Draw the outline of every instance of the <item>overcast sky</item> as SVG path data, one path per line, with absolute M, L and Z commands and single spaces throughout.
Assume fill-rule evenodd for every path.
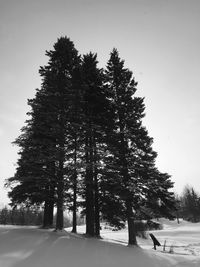
M 185 185 L 189 184 L 200 192 L 200 104 L 200 29 L 200 1 L 195 0 L 72 0 L 0 0 L 0 202 L 7 203 L 6 192 L 3 188 L 5 178 L 13 176 L 17 159 L 17 147 L 12 146 L 11 142 L 20 135 L 20 129 L 24 124 L 28 110 L 27 99 L 34 97 L 35 89 L 40 87 L 40 77 L 38 73 L 39 66 L 46 64 L 45 50 L 52 49 L 53 45 L 60 36 L 68 36 L 74 43 L 76 48 L 82 54 L 92 51 L 98 53 L 99 67 L 104 67 L 108 59 L 112 48 L 116 47 L 119 51 L 121 58 L 125 60 L 125 66 L 132 70 L 135 78 L 138 83 L 138 95 L 145 97 L 146 115 L 144 122 L 150 134 L 154 139 L 154 149 L 158 152 L 157 165 L 160 170 L 169 173 L 175 183 L 175 191 L 181 193 Z

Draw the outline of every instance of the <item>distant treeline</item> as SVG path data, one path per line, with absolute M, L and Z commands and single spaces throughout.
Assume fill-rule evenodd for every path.
M 181 195 L 176 197 L 177 209 L 177 218 L 182 218 L 185 220 L 193 222 L 200 222 L 200 195 L 193 187 L 187 186 L 186 186 L 182 194 Z
M 37 209 L 30 209 L 22 207 L 14 209 L 10 209 L 6 207 L 5 207 L 0 210 L 0 224 L 7 225 L 7 224 L 16 225 L 42 225 L 43 217 L 43 213 L 41 210 Z
M 23 206 L 17 208 L 11 209 L 9 207 L 5 206 L 4 208 L 0 209 L 0 224 L 3 225 L 13 225 L 42 226 L 43 224 L 44 211 L 40 208 L 36 208 L 32 207 L 28 208 Z M 65 228 L 73 226 L 72 225 L 72 219 L 69 215 L 65 215 L 64 218 L 64 226 Z M 77 225 L 81 225 L 84 224 L 84 218 L 77 213 Z M 55 214 L 53 220 L 53 225 L 51 226 L 55 226 L 55 222 L 56 216 Z

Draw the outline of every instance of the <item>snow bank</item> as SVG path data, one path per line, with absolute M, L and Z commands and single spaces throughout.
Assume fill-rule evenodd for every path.
M 1 240 L 0 245 L 0 266 L 4 267 L 62 267 L 66 266 L 73 267 L 105 267 L 109 266 L 122 267 L 145 267 L 143 266 L 154 267 L 158 266 L 160 267 L 169 266 L 164 263 L 162 259 L 156 255 L 144 251 L 140 248 L 130 248 L 115 244 L 104 242 L 94 239 L 88 239 L 67 233 L 64 232 L 58 233 L 46 230 L 27 228 L 18 228 L 6 227 L 5 229 L 1 227 L 0 230 L 0 236 Z
M 32 227 L 15 227 L 7 226 L 5 227 L 0 227 L 0 267 L 85 267 L 167 267 L 171 266 L 182 267 L 200 266 L 200 259 L 199 255 L 185 254 L 179 254 L 175 252 L 174 254 L 164 253 L 163 254 L 162 249 L 156 251 L 152 250 L 152 243 L 150 239 L 146 240 L 139 239 L 139 245 L 142 247 L 127 247 L 125 244 L 127 234 L 125 230 L 118 232 L 113 232 L 108 230 L 102 231 L 102 236 L 103 234 L 105 239 L 101 240 L 86 238 L 82 235 L 71 234 L 65 231 L 59 233 L 48 230 L 39 229 Z M 167 233 L 165 229 L 161 231 L 154 231 L 155 235 L 160 239 L 164 237 L 160 233 L 163 232 L 165 237 Z M 191 226 L 187 225 L 187 231 L 193 229 Z M 174 235 L 180 233 L 181 231 L 172 230 L 174 231 Z M 118 236 L 122 241 L 117 243 Z M 184 236 L 184 231 L 182 231 L 182 236 Z M 107 242 L 106 240 L 109 240 L 113 242 Z M 181 230 L 181 225 L 178 229 Z M 198 227 L 197 226 L 195 230 L 196 232 Z M 191 238 L 194 236 L 191 233 Z

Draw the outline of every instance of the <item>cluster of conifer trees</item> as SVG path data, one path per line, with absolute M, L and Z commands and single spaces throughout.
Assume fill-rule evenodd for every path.
M 0 224 L 8 225 L 6 224 L 13 225 L 38 225 L 38 226 L 42 224 L 43 218 L 42 210 L 37 208 L 38 207 L 32 207 L 28 208 L 23 206 L 24 205 L 20 205 L 20 207 L 17 207 L 13 209 L 9 209 L 6 207 L 0 209 Z
M 37 89 L 35 97 L 27 101 L 30 107 L 29 118 L 21 131 L 21 135 L 14 142 L 20 147 L 18 165 L 14 177 L 9 178 L 8 182 L 11 189 L 9 196 L 14 206 L 24 202 L 30 206 L 35 204 L 44 206 L 44 214 L 43 227 L 52 226 L 54 206 L 57 209 L 56 230 L 63 230 L 63 209 L 70 209 L 73 214 L 73 232 L 76 232 L 76 217 L 77 209 L 81 208 L 86 217 L 86 234 L 90 236 L 100 236 L 100 218 L 104 218 L 113 225 L 120 227 L 127 221 L 129 238 L 129 244 L 137 244 L 134 229 L 134 219 L 138 216 L 142 217 L 147 216 L 154 211 L 163 215 L 169 216 L 170 212 L 174 207 L 174 195 L 170 190 L 173 186 L 169 175 L 158 170 L 155 165 L 157 153 L 152 148 L 153 139 L 149 137 L 147 129 L 142 125 L 145 110 L 144 99 L 135 95 L 137 84 L 131 71 L 124 66 L 124 61 L 120 59 L 118 51 L 113 48 L 105 69 L 98 68 L 97 54 L 90 53 L 80 56 L 73 43 L 68 37 L 60 37 L 54 45 L 53 50 L 45 52 L 49 59 L 47 65 L 40 67 L 39 72 L 42 80 L 41 88 Z
M 180 196 L 176 196 L 176 202 L 177 208 L 176 215 L 178 219 L 181 218 L 182 218 L 185 220 L 190 221 L 196 223 L 196 222 L 200 222 L 200 195 L 194 188 L 187 185 L 187 187 L 186 185 L 183 192 Z

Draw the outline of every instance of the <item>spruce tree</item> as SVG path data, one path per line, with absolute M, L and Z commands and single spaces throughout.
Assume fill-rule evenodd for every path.
M 45 203 L 45 220 L 52 220 L 52 213 L 54 202 L 56 202 L 57 210 L 56 225 L 56 229 L 62 230 L 63 226 L 63 217 L 64 199 L 69 188 L 71 176 L 67 163 L 69 163 L 68 156 L 71 152 L 71 147 L 67 144 L 72 144 L 74 139 L 74 119 L 75 101 L 78 89 L 77 88 L 80 59 L 78 52 L 68 37 L 60 37 L 54 45 L 54 49 L 45 53 L 49 58 L 48 64 L 44 67 L 40 67 L 40 74 L 42 78 L 41 90 L 37 90 L 36 97 L 27 103 L 32 107 L 28 115 L 32 118 L 27 121 L 27 127 L 24 128 L 21 136 L 16 140 L 16 144 L 21 147 L 21 157 L 18 162 L 18 168 L 15 177 L 20 183 L 10 194 L 14 198 L 20 190 L 22 193 L 22 189 L 27 186 L 23 200 L 27 199 L 33 201 L 36 195 L 42 196 L 40 201 Z M 74 151 L 76 151 L 76 147 L 73 147 Z M 73 166 L 77 165 L 74 162 Z M 31 188 L 29 193 L 28 188 Z
M 153 190 L 153 187 L 148 187 L 150 183 L 149 180 L 154 181 L 152 176 L 151 179 L 148 174 L 152 171 L 155 166 L 155 161 L 157 154 L 153 151 L 152 146 L 153 139 L 149 137 L 148 132 L 142 124 L 142 120 L 145 114 L 144 113 L 145 107 L 143 98 L 135 96 L 137 84 L 132 76 L 132 72 L 124 67 L 124 61 L 120 59 L 117 49 L 113 49 L 108 62 L 106 72 L 106 85 L 110 93 L 110 101 L 112 106 L 113 120 L 111 129 L 108 132 L 108 142 L 110 153 L 109 157 L 107 159 L 107 172 L 109 176 L 109 182 L 112 186 L 111 189 L 116 196 L 118 196 L 124 207 L 121 214 L 122 218 L 126 217 L 128 225 L 128 241 L 129 245 L 137 245 L 134 223 L 135 214 L 143 198 L 145 198 L 148 190 Z
M 180 197 L 180 202 L 181 214 L 184 219 L 190 221 L 195 222 L 199 222 L 200 220 L 200 196 L 198 192 L 196 192 L 194 188 L 187 185 L 184 189 L 183 192 Z
M 78 52 L 75 48 L 73 42 L 69 38 L 65 37 L 61 37 L 54 45 L 54 50 L 49 51 L 45 52 L 49 59 L 48 65 L 40 68 L 40 74 L 43 78 L 46 84 L 47 101 L 49 101 L 50 110 L 52 114 L 56 114 L 55 120 L 52 126 L 56 143 L 56 182 L 57 206 L 56 229 L 62 230 L 63 226 L 63 219 L 64 197 L 65 189 L 68 189 L 67 180 L 66 155 L 68 140 L 71 129 L 72 121 L 71 114 L 74 96 L 75 92 L 74 83 L 74 77 L 77 73 L 79 66 L 80 62 L 80 58 Z
M 107 119 L 107 111 L 108 101 L 106 97 L 106 93 L 104 92 L 103 81 L 103 74 L 102 70 L 97 67 L 97 63 L 98 63 L 96 54 L 89 53 L 83 56 L 82 71 L 83 93 L 84 115 L 84 119 L 83 123 L 85 140 L 85 167 L 86 165 L 85 174 L 85 195 L 86 217 L 86 233 L 90 236 L 100 236 L 100 217 L 99 182 L 103 147 L 105 142 L 105 127 Z
M 16 182 L 17 184 L 9 194 L 13 205 L 26 202 L 29 205 L 40 204 L 44 203 L 44 219 L 43 226 L 46 227 L 51 226 L 53 222 L 54 194 L 55 190 L 55 160 L 53 157 L 55 150 L 55 144 L 52 140 L 50 133 L 51 123 L 47 123 L 48 115 L 47 117 L 45 102 L 42 103 L 42 90 L 36 93 L 35 99 L 29 100 L 28 103 L 31 107 L 31 111 L 27 114 L 32 117 L 26 121 L 26 126 L 22 128 L 22 134 L 13 142 L 20 147 L 18 165 L 16 172 L 14 177 L 10 179 L 10 182 Z
M 159 172 L 155 166 L 155 162 L 157 154 L 152 148 L 153 140 L 149 135 L 147 130 L 142 124 L 145 109 L 144 98 L 136 97 L 137 85 L 130 70 L 124 67 L 124 61 L 120 59 L 117 49 L 113 49 L 105 71 L 97 67 L 97 55 L 92 53 L 87 54 L 81 59 L 71 40 L 66 37 L 60 37 L 54 45 L 53 50 L 45 52 L 49 59 L 47 64 L 39 69 L 42 80 L 41 89 L 37 90 L 35 98 L 28 101 L 31 110 L 28 114 L 30 118 L 22 130 L 22 134 L 14 141 L 20 148 L 17 171 L 14 177 L 9 180 L 10 184 L 17 181 L 10 194 L 13 204 L 25 203 L 29 205 L 44 204 L 44 227 L 52 225 L 54 204 L 57 208 L 56 229 L 63 230 L 63 214 L 64 206 L 68 206 L 73 214 L 73 226 L 72 231 L 76 233 L 76 214 L 79 203 L 76 199 L 80 196 L 85 203 L 86 225 L 86 234 L 90 236 L 100 236 L 100 214 L 113 225 L 121 228 L 128 222 L 129 245 L 137 245 L 134 223 L 137 213 L 141 212 L 142 205 L 158 214 L 169 215 L 174 206 L 173 194 L 168 191 L 173 185 L 168 174 Z M 154 200 L 149 204 L 149 199 Z

